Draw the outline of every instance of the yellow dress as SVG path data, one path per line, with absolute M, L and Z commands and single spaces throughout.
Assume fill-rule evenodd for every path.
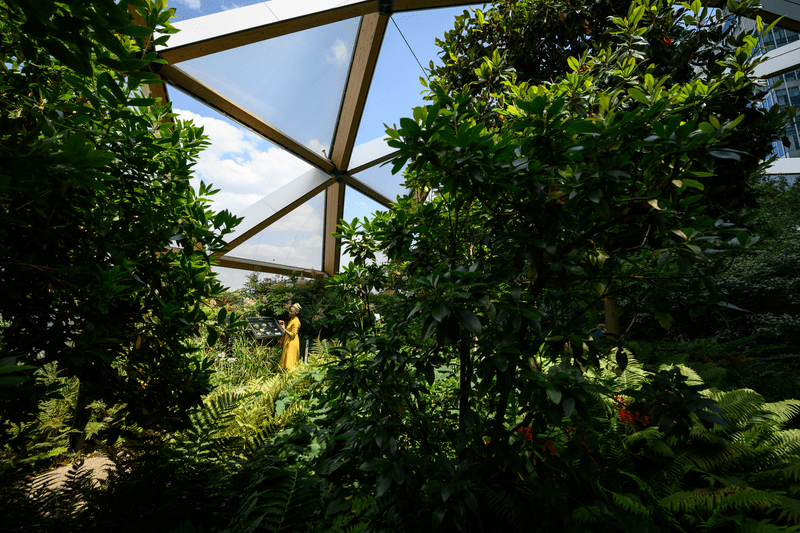
M 285 329 L 285 341 L 283 347 L 283 353 L 279 365 L 289 370 L 295 367 L 299 360 L 300 352 L 299 330 L 301 325 L 299 318 L 295 316 L 289 322 Z

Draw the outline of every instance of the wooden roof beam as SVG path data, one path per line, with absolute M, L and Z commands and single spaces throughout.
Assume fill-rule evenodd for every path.
M 365 15 L 376 11 L 377 7 L 372 1 L 309 14 L 304 16 L 274 22 L 221 36 L 203 40 L 180 46 L 160 50 L 161 56 L 171 64 L 177 63 L 236 48 L 301 31 Z
M 326 273 L 312 269 L 307 269 L 241 258 L 229 256 L 223 256 L 218 261 L 218 266 L 255 272 L 259 272 L 289 276 L 299 275 L 301 277 L 307 278 L 322 279 L 328 276 Z
M 338 121 L 331 148 L 331 159 L 336 168 L 344 172 L 349 164 L 358 130 L 377 63 L 380 50 L 390 16 L 374 13 L 363 17 L 354 48 L 354 54 L 339 113 Z
M 340 180 L 330 186 L 326 192 L 326 209 L 324 221 L 323 264 L 323 271 L 332 276 L 336 275 L 339 271 L 340 265 L 340 252 L 338 247 L 340 240 L 333 237 L 331 233 L 335 232 L 337 224 L 343 217 L 343 213 L 345 194 L 345 182 Z

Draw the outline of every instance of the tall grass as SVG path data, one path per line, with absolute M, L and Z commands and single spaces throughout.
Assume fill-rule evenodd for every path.
M 265 379 L 278 373 L 285 372 L 279 365 L 282 352 L 282 347 L 276 339 L 263 342 L 253 341 L 244 337 L 236 337 L 230 345 L 218 343 L 214 346 L 205 349 L 207 357 L 212 359 L 214 372 L 212 379 L 212 383 L 215 387 L 221 385 L 244 385 L 251 381 Z

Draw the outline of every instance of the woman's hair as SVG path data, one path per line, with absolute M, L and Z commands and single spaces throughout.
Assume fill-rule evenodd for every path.
M 294 303 L 290 308 L 291 309 L 295 309 L 298 314 L 302 310 L 302 306 L 298 303 Z

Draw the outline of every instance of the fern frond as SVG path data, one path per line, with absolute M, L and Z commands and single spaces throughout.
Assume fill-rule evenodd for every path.
M 800 525 L 800 500 L 783 495 L 778 495 L 777 497 L 779 502 L 781 511 L 778 517 L 778 521 L 785 521 L 791 524 Z
M 690 363 L 689 366 L 693 369 L 703 382 L 707 383 L 711 383 L 717 380 L 723 380 L 727 375 L 727 371 L 723 368 L 714 363 Z
M 628 513 L 647 518 L 650 518 L 651 512 L 639 499 L 639 498 L 632 494 L 611 493 L 614 503 L 620 508 Z
M 783 424 L 789 421 L 800 414 L 800 400 L 791 399 L 781 401 L 768 403 L 764 404 L 763 408 L 775 422 Z
M 791 533 L 800 531 L 800 527 L 795 526 L 791 527 L 788 527 L 784 525 L 777 525 L 773 523 L 768 519 L 757 521 L 749 517 L 745 517 L 744 520 L 737 524 L 735 529 L 736 533 Z
M 308 517 L 305 512 L 311 505 L 310 501 L 316 497 L 316 492 L 308 483 L 308 473 L 298 468 L 277 469 L 277 468 L 270 469 L 273 474 L 267 480 L 268 490 L 260 493 L 266 500 L 265 505 L 259 506 L 263 514 L 263 520 L 261 524 L 261 529 L 275 533 L 294 530 L 303 525 Z
M 771 468 L 750 474 L 750 480 L 755 484 L 773 487 L 773 486 L 786 487 L 788 483 L 794 482 L 796 483 L 800 481 L 800 461 L 796 461 L 788 464 L 780 464 Z
M 602 514 L 596 506 L 587 507 L 581 506 L 572 511 L 572 518 L 578 522 L 586 524 L 592 524 L 599 523 L 602 516 Z
M 769 437 L 761 448 L 769 451 L 769 454 L 777 460 L 784 458 L 788 459 L 790 458 L 796 461 L 800 459 L 800 430 L 792 429 L 775 432 Z
M 519 499 L 503 490 L 491 490 L 484 494 L 481 503 L 481 507 L 486 509 L 487 515 L 491 517 L 497 529 L 507 530 L 507 528 L 514 532 L 522 532 L 529 531 L 530 527 L 529 521 L 530 515 L 522 510 L 526 507 L 520 504 Z
M 704 384 L 704 380 L 700 376 L 694 369 L 684 364 L 665 364 L 658 367 L 659 370 L 666 370 L 668 371 L 676 367 L 680 370 L 681 374 L 687 378 L 687 384 L 692 385 L 699 385 Z
M 775 493 L 748 488 L 732 487 L 733 486 L 712 490 L 706 488 L 685 492 L 677 492 L 662 498 L 661 503 L 664 507 L 674 513 L 709 515 L 715 512 L 728 511 L 732 509 L 741 510 L 757 509 L 762 511 L 766 511 L 780 505 L 778 497 Z
M 684 453 L 684 456 L 700 469 L 706 471 L 713 471 L 722 467 L 730 467 L 732 464 L 739 463 L 756 455 L 750 447 L 738 445 L 722 441 L 715 443 L 709 443 L 691 448 Z
M 718 406 L 724 413 L 723 417 L 732 427 L 743 428 L 747 427 L 752 424 L 752 419 L 763 411 L 764 402 L 763 397 L 754 391 L 747 389 L 737 389 L 730 391 L 713 391 L 711 396 L 716 401 Z

